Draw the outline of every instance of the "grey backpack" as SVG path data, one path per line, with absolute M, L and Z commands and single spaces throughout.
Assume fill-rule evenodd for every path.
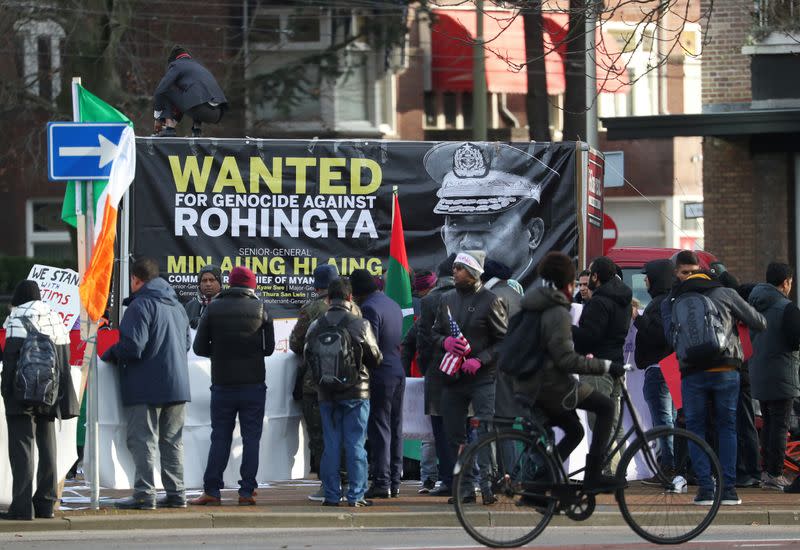
M 718 307 L 714 301 L 699 292 L 687 292 L 674 299 L 672 306 L 672 339 L 673 347 L 680 362 L 691 364 L 700 364 L 709 362 L 719 358 L 727 348 L 729 336 L 725 330 L 724 323 Z
M 37 330 L 27 317 L 19 317 L 27 333 L 21 348 L 14 376 L 14 393 L 17 400 L 28 406 L 52 406 L 57 402 L 59 391 L 59 374 L 57 349 L 52 339 L 47 335 Z
M 313 379 L 321 388 L 331 391 L 342 391 L 353 387 L 360 382 L 359 366 L 351 337 L 347 327 L 348 320 L 346 316 L 341 319 L 336 323 L 331 323 L 328 319 L 326 314 L 317 320 L 318 328 L 315 334 L 306 345 L 305 357 L 313 375 Z

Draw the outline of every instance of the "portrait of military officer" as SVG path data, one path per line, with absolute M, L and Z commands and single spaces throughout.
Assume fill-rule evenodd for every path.
M 448 254 L 469 250 L 486 250 L 488 257 L 500 260 L 512 269 L 513 277 L 526 287 L 535 277 L 535 270 L 540 254 L 536 254 L 545 237 L 547 229 L 540 213 L 542 192 L 552 179 L 558 179 L 558 174 L 540 158 L 520 149 L 501 143 L 450 142 L 435 145 L 424 157 L 424 166 L 431 178 L 440 185 L 434 213 L 446 216 L 440 232 Z

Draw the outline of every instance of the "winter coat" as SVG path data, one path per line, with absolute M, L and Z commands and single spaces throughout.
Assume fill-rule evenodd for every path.
M 368 321 L 353 314 L 351 308 L 356 306 L 348 301 L 334 300 L 324 316 L 332 325 L 340 322 L 343 317 L 347 318 L 346 327 L 349 333 L 359 367 L 359 383 L 353 387 L 339 392 L 332 392 L 318 386 L 318 401 L 338 401 L 354 399 L 369 399 L 369 389 L 370 371 L 380 368 L 382 357 L 376 338 Z M 306 341 L 312 341 L 316 334 L 320 329 L 319 320 L 315 320 L 309 328 Z
M 665 335 L 669 342 L 672 338 L 672 304 L 677 297 L 686 292 L 697 292 L 705 295 L 716 304 L 720 312 L 724 329 L 728 337 L 726 350 L 716 359 L 703 364 L 690 364 L 679 360 L 679 366 L 682 376 L 719 367 L 730 367 L 738 369 L 742 365 L 743 355 L 741 343 L 738 334 L 737 322 L 741 322 L 757 333 L 766 329 L 766 319 L 748 304 L 735 290 L 724 287 L 717 281 L 704 274 L 696 274 L 675 286 L 668 297 L 661 304 L 662 319 Z
M 117 364 L 120 369 L 120 377 L 122 402 L 125 407 L 141 404 L 158 405 L 191 401 L 187 353 L 191 345 L 191 337 L 188 318 L 173 289 L 163 278 L 154 278 L 122 302 L 127 307 L 119 327 L 120 341 L 108 349 L 102 357 L 104 361 Z
M 400 355 L 400 346 L 402 338 L 403 315 L 399 305 L 381 291 L 375 291 L 368 295 L 360 304 L 361 311 L 364 318 L 370 322 L 382 355 L 381 367 L 373 373 L 372 379 L 387 379 L 399 377 L 405 377 Z
M 636 328 L 635 362 L 639 369 L 643 369 L 657 364 L 672 353 L 672 347 L 664 335 L 663 322 L 661 315 L 661 304 L 668 295 L 673 285 L 674 275 L 674 266 L 670 260 L 655 260 L 647 263 L 646 271 L 650 285 L 648 292 L 652 299 L 643 312 L 633 321 Z
M 193 344 L 194 351 L 197 355 L 211 358 L 211 385 L 227 386 L 263 384 L 265 380 L 265 371 L 264 358 L 272 354 L 275 346 L 274 330 L 273 323 L 266 306 L 250 288 L 233 287 L 219 293 L 213 301 L 209 304 L 205 313 L 201 318 Z
M 623 349 L 631 321 L 631 311 L 632 291 L 622 280 L 615 276 L 597 288 L 592 294 L 592 298 L 584 307 L 578 326 L 572 328 L 575 349 L 582 354 L 592 354 L 597 358 L 620 362 L 624 360 Z
M 486 288 L 478 281 L 468 288 L 456 288 L 443 295 L 440 302 L 433 328 L 433 338 L 437 348 L 443 349 L 445 339 L 451 336 L 450 315 L 455 320 L 471 348 L 468 358 L 477 358 L 481 363 L 481 368 L 473 375 L 459 373 L 455 376 L 447 376 L 444 382 L 462 385 L 495 383 L 495 376 L 498 348 L 505 336 L 508 324 L 507 310 L 502 300 Z
M 206 103 L 213 103 L 221 105 L 227 105 L 227 99 L 213 75 L 202 65 L 190 57 L 183 57 L 170 63 L 166 73 L 162 78 L 154 93 L 154 111 L 161 111 L 169 108 L 171 103 L 169 98 L 180 99 L 179 104 L 174 106 L 182 112 L 185 112 L 194 107 Z M 181 93 L 169 93 L 172 88 L 177 88 Z
M 540 349 L 546 351 L 547 356 L 541 369 L 534 375 L 528 378 L 515 380 L 514 392 L 526 395 L 551 416 L 557 415 L 565 411 L 574 409 L 578 403 L 587 397 L 593 391 L 588 385 L 579 383 L 572 374 L 597 375 L 607 373 L 606 361 L 598 358 L 588 358 L 576 352 L 572 340 L 570 306 L 570 302 L 562 292 L 548 287 L 539 287 L 526 293 L 522 301 L 522 315 L 530 313 L 541 315 L 539 341 Z
M 798 339 L 800 339 L 800 310 L 773 285 L 761 283 L 754 288 L 749 297 L 749 303 L 766 318 L 767 328 L 763 331 L 750 333 L 753 347 L 753 354 L 749 360 L 749 367 L 752 397 L 761 400 L 780 400 L 794 398 L 800 396 L 800 353 L 798 353 Z
M 12 309 L 3 326 L 6 330 L 6 339 L 3 355 L 2 373 L 0 373 L 0 392 L 3 398 L 7 416 L 30 415 L 67 419 L 77 417 L 80 412 L 80 406 L 72 381 L 69 360 L 70 352 L 69 347 L 70 343 L 69 332 L 63 324 L 58 314 L 45 302 L 37 300 L 24 303 Z M 22 324 L 21 317 L 29 319 L 36 329 L 50 337 L 56 347 L 56 358 L 59 371 L 59 389 L 57 402 L 51 407 L 33 407 L 25 405 L 18 401 L 14 394 L 14 381 L 17 363 L 27 332 Z
M 440 416 L 440 399 L 443 385 L 447 376 L 438 369 L 444 354 L 444 350 L 434 342 L 433 326 L 442 296 L 449 291 L 455 288 L 452 275 L 438 278 L 436 285 L 421 301 L 420 316 L 416 323 L 417 339 L 418 365 L 424 377 L 424 406 L 426 415 Z
M 401 342 L 401 362 L 406 376 L 410 378 L 414 358 L 417 352 L 417 321 L 415 321 L 409 329 Z
M 495 416 L 512 417 L 523 416 L 527 412 L 514 400 L 513 379 L 498 369 L 496 373 L 495 410 Z M 509 322 L 515 315 L 521 311 L 521 304 L 523 296 L 509 285 L 506 280 L 492 278 L 485 283 L 485 287 L 501 299 L 507 310 L 507 318 Z

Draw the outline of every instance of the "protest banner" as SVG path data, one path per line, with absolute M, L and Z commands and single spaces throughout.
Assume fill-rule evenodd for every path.
M 42 301 L 49 304 L 53 310 L 57 312 L 68 330 L 72 329 L 78 319 L 80 312 L 80 300 L 78 288 L 79 274 L 71 269 L 59 268 L 37 264 L 31 268 L 27 278 L 36 281 L 39 287 Z

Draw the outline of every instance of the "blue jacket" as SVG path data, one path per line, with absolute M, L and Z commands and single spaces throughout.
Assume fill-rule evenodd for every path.
M 103 354 L 103 360 L 118 364 L 121 368 L 121 390 L 123 405 L 128 406 L 140 404 L 157 405 L 190 401 L 190 390 L 187 353 L 191 345 L 191 340 L 188 317 L 175 292 L 163 278 L 155 278 L 122 302 L 128 307 L 120 323 L 120 341 Z
M 359 305 L 364 319 L 368 320 L 371 324 L 383 357 L 380 367 L 370 373 L 372 379 L 385 379 L 391 377 L 405 377 L 405 372 L 402 366 L 400 351 L 400 347 L 402 339 L 402 328 L 403 320 L 402 311 L 398 304 L 381 292 L 376 291 L 371 294 Z

